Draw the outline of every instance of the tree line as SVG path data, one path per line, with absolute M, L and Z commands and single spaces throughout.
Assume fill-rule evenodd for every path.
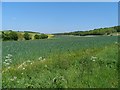
M 11 31 L 7 32 L 2 31 L 2 40 L 5 41 L 13 40 L 16 41 L 19 39 L 18 33 L 14 31 L 10 30 Z M 48 35 L 44 34 L 36 34 L 34 37 L 34 39 L 44 39 L 48 38 Z M 33 38 L 31 38 L 29 33 L 28 32 L 24 32 L 23 38 L 26 40 L 31 40 Z
M 120 32 L 120 26 L 115 26 L 113 27 L 103 28 L 93 29 L 95 30 L 83 31 L 78 31 L 65 33 L 57 33 L 53 35 L 77 35 L 81 36 L 92 35 L 110 35 L 111 33 Z

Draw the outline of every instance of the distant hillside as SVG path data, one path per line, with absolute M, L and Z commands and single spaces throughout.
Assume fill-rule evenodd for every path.
M 24 40 L 28 40 L 41 39 L 51 38 L 55 35 L 47 34 L 45 34 L 37 32 L 27 31 L 17 31 L 9 30 L 5 30 L 0 32 L 2 33 L 0 35 L 2 36 L 2 40 L 5 41 L 13 40 L 18 41 Z
M 86 31 L 78 31 L 65 33 L 56 33 L 53 35 L 77 35 L 81 36 L 92 35 L 114 35 L 119 32 L 120 32 L 120 26 L 114 26 L 114 27 L 100 28 L 92 30 Z

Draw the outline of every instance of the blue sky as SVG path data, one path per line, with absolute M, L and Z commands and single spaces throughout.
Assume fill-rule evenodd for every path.
M 2 26 L 3 30 L 10 29 L 22 31 L 28 30 L 31 31 L 35 31 L 45 33 L 54 33 L 63 32 L 76 31 L 81 30 L 79 31 L 87 30 L 104 27 L 109 27 L 118 25 L 118 7 L 117 2 L 81 2 L 77 3 L 69 2 L 58 2 L 60 3 L 50 2 L 45 3 L 43 2 L 15 2 L 4 2 L 2 5 L 2 10 L 3 8 L 2 15 L 2 21 L 3 19 Z

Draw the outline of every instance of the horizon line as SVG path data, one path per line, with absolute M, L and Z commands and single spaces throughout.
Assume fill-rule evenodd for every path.
M 109 26 L 111 27 L 104 27 L 91 29 L 83 30 L 77 30 L 71 31 L 59 32 L 48 33 L 48 34 L 61 33 L 66 33 L 79 31 L 88 31 L 98 29 L 109 28 L 116 27 L 114 26 Z M 30 30 L 20 30 L 10 29 L 6 29 L 4 30 L 0 30 L 3 31 L 8 31 L 12 30 L 12 31 L 25 32 L 23 31 L 35 32 L 44 33 L 42 32 Z M 120 26 L 120 25 L 115 25 L 118 26 Z M 46 32 L 45 34 L 47 34 Z

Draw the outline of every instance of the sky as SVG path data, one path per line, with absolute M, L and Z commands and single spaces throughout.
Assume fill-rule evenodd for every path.
M 2 2 L 119 2 L 119 0 L 2 0 Z
M 80 31 L 89 30 L 97 28 L 101 28 L 108 27 L 117 26 L 118 24 L 118 3 L 116 2 L 3 2 L 2 5 L 2 29 L 4 30 L 8 30 L 10 29 L 20 31 L 34 31 L 44 33 L 56 33 L 63 32 Z

